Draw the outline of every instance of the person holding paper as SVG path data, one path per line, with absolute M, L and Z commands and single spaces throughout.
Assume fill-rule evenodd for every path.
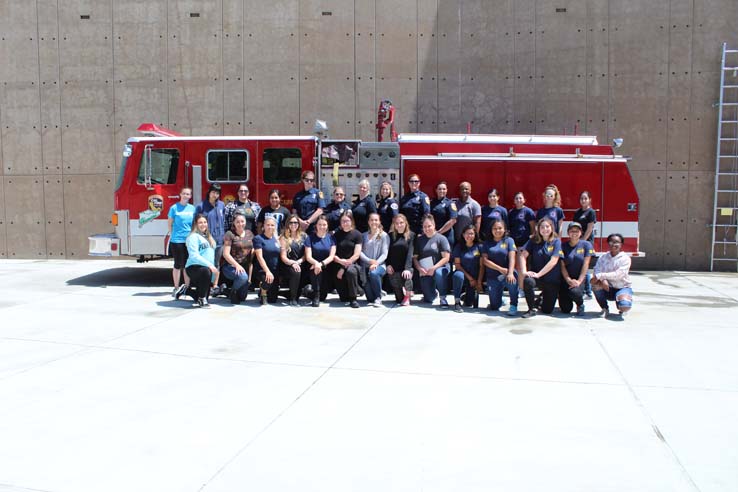
M 450 246 L 447 238 L 436 231 L 434 217 L 428 213 L 422 220 L 422 229 L 423 233 L 416 238 L 413 260 L 415 267 L 419 273 L 420 279 L 420 284 L 424 302 L 431 303 L 435 300 L 437 291 L 440 298 L 439 305 L 445 308 L 449 306 L 446 298 L 448 285 L 450 251 Z

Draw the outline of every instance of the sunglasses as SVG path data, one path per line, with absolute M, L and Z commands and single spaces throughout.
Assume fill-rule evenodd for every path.
M 313 182 L 316 180 L 313 178 L 304 178 L 303 181 L 306 182 Z
M 409 180 L 409 183 L 418 183 L 421 181 L 419 180 Z

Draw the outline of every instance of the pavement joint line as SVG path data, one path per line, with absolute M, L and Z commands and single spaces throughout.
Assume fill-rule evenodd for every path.
M 287 412 L 321 380 L 326 374 L 362 340 L 394 309 L 394 307 L 387 310 L 369 327 L 328 367 L 312 382 L 291 402 L 261 429 L 253 437 L 219 468 L 215 472 L 197 491 L 201 492 L 258 439 Z
M 26 373 L 44 366 L 66 359 L 74 357 L 90 350 L 89 348 L 83 348 L 70 354 L 66 354 L 57 358 L 49 360 L 21 369 L 20 370 L 3 375 L 0 375 L 0 381 L 4 381 L 16 376 Z
M 648 411 L 632 385 L 629 382 L 611 355 L 607 350 L 604 344 L 597 335 L 596 330 L 591 329 L 592 334 L 606 356 L 624 383 L 642 414 L 647 420 L 650 425 L 652 430 L 658 439 L 667 449 L 672 459 L 679 469 L 684 478 L 694 491 L 699 492 L 701 491 L 679 458 L 674 450 L 660 430 L 656 422 Z

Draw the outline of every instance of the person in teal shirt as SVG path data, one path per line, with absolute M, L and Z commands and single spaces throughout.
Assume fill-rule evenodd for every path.
M 172 272 L 174 289 L 172 294 L 176 299 L 184 293 L 189 285 L 189 279 L 185 269 L 188 256 L 186 245 L 186 240 L 192 228 L 193 219 L 195 215 L 195 207 L 189 203 L 192 196 L 192 190 L 188 187 L 183 187 L 180 192 L 180 200 L 169 209 L 168 215 L 169 254 L 174 260 L 174 266 Z M 181 284 L 181 279 L 184 275 L 184 282 Z

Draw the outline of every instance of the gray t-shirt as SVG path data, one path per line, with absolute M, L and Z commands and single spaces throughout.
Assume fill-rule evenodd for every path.
M 477 201 L 470 197 L 469 197 L 466 202 L 462 202 L 458 199 L 453 200 L 456 205 L 458 215 L 457 220 L 454 226 L 454 234 L 458 241 L 462 231 L 468 224 L 474 224 L 474 217 L 481 217 L 481 206 Z
M 447 238 L 439 233 L 435 233 L 432 237 L 428 238 L 425 234 L 416 235 L 416 243 L 414 249 L 414 254 L 418 256 L 418 261 L 428 257 L 432 258 L 433 264 L 438 263 L 442 257 L 441 253 L 444 252 L 450 253 L 450 246 Z

